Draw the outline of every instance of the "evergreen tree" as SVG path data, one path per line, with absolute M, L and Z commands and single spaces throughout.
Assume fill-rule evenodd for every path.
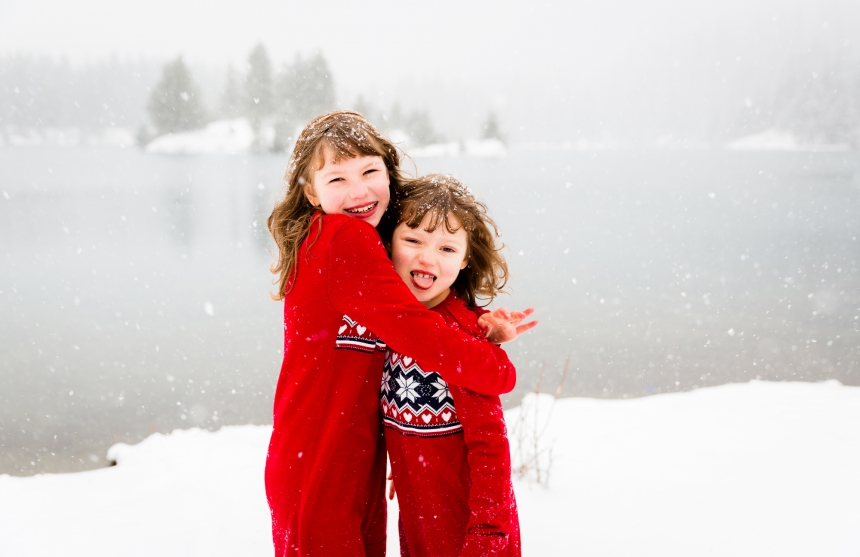
M 386 130 L 398 130 L 405 131 L 403 129 L 405 122 L 405 117 L 399 102 L 395 102 L 390 110 L 383 113 L 382 118 L 384 122 L 384 126 Z
M 228 68 L 225 86 L 220 99 L 219 114 L 220 118 L 231 119 L 236 118 L 242 115 L 242 92 L 240 87 L 238 74 L 231 65 Z
M 261 43 L 254 48 L 249 56 L 248 63 L 248 68 L 245 85 L 244 112 L 251 122 L 255 130 L 259 131 L 262 121 L 274 113 L 273 83 L 271 63 L 265 47 Z
M 336 105 L 333 80 L 327 62 L 322 53 L 318 52 L 307 58 L 303 58 L 299 53 L 291 65 L 285 65 L 279 78 L 278 89 L 279 97 L 282 102 L 282 110 L 284 118 L 292 125 L 301 125 L 317 115 L 334 109 Z
M 278 151 L 288 148 L 292 140 L 296 128 L 302 126 L 315 116 L 333 110 L 336 106 L 333 81 L 329 67 L 323 55 L 319 52 L 305 59 L 298 53 L 293 63 L 284 65 L 277 79 L 278 117 L 275 126 L 275 136 L 272 149 Z
M 483 125 L 482 134 L 482 139 L 497 139 L 504 142 L 504 137 L 501 132 L 496 114 L 493 112 L 489 112 L 487 119 Z
M 147 105 L 147 111 L 159 134 L 178 132 L 200 128 L 205 124 L 205 114 L 197 87 L 192 78 L 189 70 L 180 56 L 176 60 L 165 65 L 161 78 L 151 93 Z
M 415 110 L 408 114 L 405 119 L 403 128 L 412 141 L 414 145 L 418 146 L 441 142 L 441 137 L 434 128 L 426 110 Z
M 373 122 L 376 120 L 377 111 L 373 105 L 362 96 L 364 95 L 359 95 L 353 106 L 353 110 L 361 114 L 370 121 Z

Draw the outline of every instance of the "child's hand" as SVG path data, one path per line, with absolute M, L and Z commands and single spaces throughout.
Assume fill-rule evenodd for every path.
M 388 495 L 388 500 L 393 500 L 395 495 L 395 488 L 393 480 L 393 472 L 389 472 L 387 479 L 390 480 Z
M 484 332 L 490 342 L 497 344 L 508 342 L 514 340 L 521 334 L 537 326 L 538 322 L 534 321 L 522 324 L 522 321 L 534 312 L 533 307 L 520 312 L 511 312 L 504 308 L 499 308 L 491 312 L 481 315 L 478 320 L 478 324 Z

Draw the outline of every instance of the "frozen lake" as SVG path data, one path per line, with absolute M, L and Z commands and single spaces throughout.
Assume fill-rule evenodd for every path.
M 508 348 L 520 371 L 519 387 L 506 401 L 514 404 L 537 381 L 545 361 L 544 391 L 555 391 L 566 357 L 571 361 L 563 395 L 622 398 L 750 380 L 835 380 L 860 386 L 860 278 L 857 261 L 860 254 L 860 153 L 752 153 L 713 151 L 558 151 L 514 151 L 507 159 L 418 159 L 419 172 L 444 171 L 458 175 L 487 203 L 505 235 L 512 272 L 510 306 L 535 305 L 542 326 Z M 272 288 L 264 220 L 280 190 L 286 156 L 162 157 L 121 150 L 32 148 L 0 149 L 0 473 L 20 475 L 101 467 L 107 446 L 180 427 L 269 422 L 282 341 L 281 305 L 268 299 Z

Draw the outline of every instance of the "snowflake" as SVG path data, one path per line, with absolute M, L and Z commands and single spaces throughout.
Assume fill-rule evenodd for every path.
M 433 395 L 440 403 L 449 396 L 449 392 L 447 384 L 441 377 L 434 381 L 431 385 L 437 388 L 437 392 Z
M 410 401 L 415 402 L 417 396 L 416 389 L 419 385 L 412 377 L 402 378 L 404 377 L 397 377 L 396 380 L 400 387 L 397 391 L 397 394 L 401 400 L 408 398 Z

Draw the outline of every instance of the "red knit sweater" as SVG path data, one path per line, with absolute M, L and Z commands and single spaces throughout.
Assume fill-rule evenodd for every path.
M 416 362 L 390 348 L 387 353 L 381 395 L 385 434 L 400 511 L 400 544 L 402 557 L 477 557 L 498 556 L 512 557 L 520 555 L 519 525 L 511 478 L 510 454 L 502 407 L 498 396 L 482 395 L 465 388 L 447 384 L 447 369 L 427 372 Z M 486 341 L 477 326 L 477 312 L 469 311 L 462 300 L 452 294 L 435 308 L 453 329 L 463 329 L 493 347 L 492 364 L 507 373 L 513 373 L 514 369 L 505 352 Z
M 377 334 L 397 350 L 411 355 L 427 369 L 446 369 L 446 380 L 492 395 L 512 390 L 515 380 L 514 370 L 492 365 L 492 345 L 449 328 L 440 316 L 419 304 L 394 270 L 375 230 L 367 223 L 342 215 L 318 216 L 297 256 L 295 278 L 284 302 L 284 358 L 274 400 L 273 432 L 269 447 L 265 476 L 276 556 L 382 556 L 385 549 L 385 506 L 384 497 L 385 451 L 380 428 L 379 392 L 385 349 Z

